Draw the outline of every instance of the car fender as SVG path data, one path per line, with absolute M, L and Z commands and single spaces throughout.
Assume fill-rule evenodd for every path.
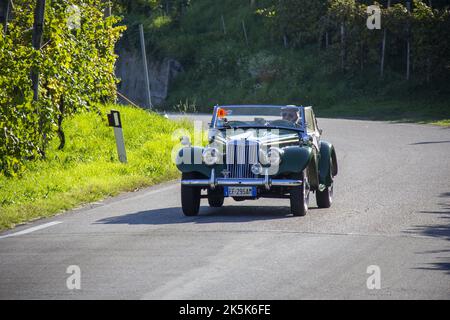
M 326 141 L 320 141 L 320 149 L 319 172 L 319 178 L 320 184 L 327 186 L 331 186 L 333 182 L 333 177 L 338 174 L 338 167 L 336 153 L 333 145 Z
M 282 174 L 292 172 L 299 173 L 303 171 L 308 166 L 310 162 L 313 158 L 313 152 L 311 147 L 307 146 L 291 146 L 283 148 L 284 153 L 283 154 L 282 161 L 279 167 L 278 174 Z
M 210 178 L 211 174 L 211 169 L 215 168 L 216 172 L 221 172 L 224 166 L 219 164 L 214 166 L 209 166 L 203 163 L 202 156 L 204 149 L 203 147 L 190 146 L 192 147 L 184 147 L 181 149 L 179 151 L 176 158 L 176 165 L 179 171 L 183 173 L 197 172 L 201 174 L 206 177 Z

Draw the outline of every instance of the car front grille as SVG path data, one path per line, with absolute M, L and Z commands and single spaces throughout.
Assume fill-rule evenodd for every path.
M 227 143 L 226 150 L 226 162 L 227 166 L 228 178 L 255 178 L 256 176 L 252 173 L 251 168 L 252 165 L 258 163 L 258 151 L 259 147 L 257 142 L 253 141 L 245 140 L 232 140 Z

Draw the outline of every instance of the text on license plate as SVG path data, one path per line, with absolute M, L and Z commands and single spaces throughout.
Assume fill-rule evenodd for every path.
M 228 197 L 256 197 L 256 187 L 226 187 L 224 191 L 225 191 L 225 196 Z

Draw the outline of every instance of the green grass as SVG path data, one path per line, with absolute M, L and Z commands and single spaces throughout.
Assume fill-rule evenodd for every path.
M 447 120 L 442 120 L 429 122 L 427 123 L 431 124 L 444 127 L 450 127 L 450 119 L 445 119 Z
M 171 158 L 172 148 L 179 142 L 171 136 L 178 129 L 192 130 L 188 121 L 170 121 L 154 113 L 131 107 L 113 105 L 100 107 L 101 114 L 91 112 L 77 115 L 65 122 L 64 127 L 67 139 L 67 143 L 63 151 L 57 151 L 58 139 L 52 140 L 46 159 L 27 163 L 26 168 L 20 177 L 8 178 L 0 174 L 0 230 L 13 227 L 15 225 L 39 218 L 51 216 L 59 212 L 126 191 L 131 191 L 178 177 L 178 172 Z M 107 126 L 106 115 L 111 108 L 121 111 L 128 160 L 128 164 L 121 164 L 118 160 L 113 130 Z
M 376 120 L 430 124 L 441 126 L 450 126 L 450 102 L 442 101 L 426 101 L 420 98 L 413 101 L 409 100 L 365 99 L 356 99 L 347 103 L 340 103 L 333 106 L 322 108 L 314 108 L 319 117 L 340 118 L 365 119 L 370 120 Z

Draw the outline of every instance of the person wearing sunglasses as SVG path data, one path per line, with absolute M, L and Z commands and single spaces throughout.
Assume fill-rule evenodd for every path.
M 294 123 L 294 124 L 298 124 L 300 120 L 300 116 L 299 113 L 298 108 L 294 107 L 286 107 L 281 110 L 281 116 L 282 120 L 288 121 Z

